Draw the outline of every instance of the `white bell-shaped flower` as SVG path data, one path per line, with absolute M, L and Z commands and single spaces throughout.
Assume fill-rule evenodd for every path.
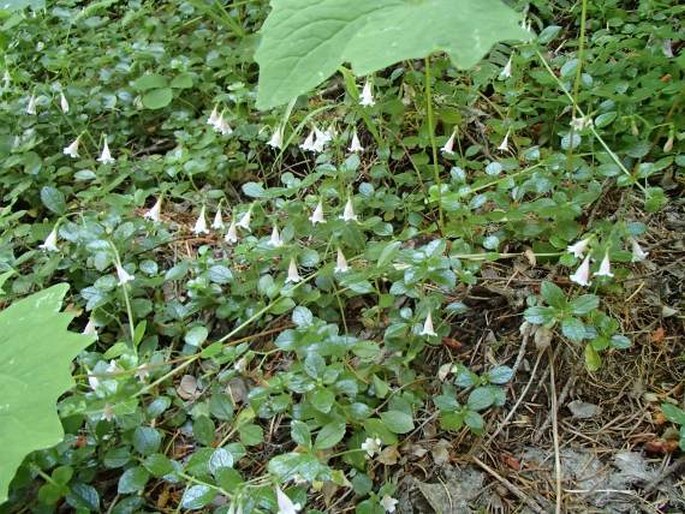
M 674 143 L 674 136 L 670 135 L 663 147 L 663 152 L 665 153 L 669 153 L 672 151 Z
M 442 154 L 453 155 L 454 153 L 454 148 L 455 140 L 457 133 L 456 126 L 450 137 L 446 142 L 441 149 Z
M 70 109 L 69 103 L 63 92 L 60 91 L 60 106 L 63 113 L 68 113 Z
M 233 133 L 233 131 L 224 116 L 224 111 L 222 111 L 215 125 L 215 129 L 224 136 L 229 135 Z
M 334 273 L 344 273 L 348 271 L 349 267 L 346 259 L 341 249 L 338 247 L 337 252 L 336 265 L 334 269 Z
M 217 128 L 217 124 L 219 120 L 218 106 L 216 105 L 215 105 L 209 116 L 207 120 L 207 124 L 215 128 Z
M 280 235 L 277 225 L 274 223 L 272 230 L 271 236 L 270 237 L 269 244 L 275 248 L 283 246 L 283 241 Z
M 586 287 L 590 285 L 590 255 L 587 255 L 577 269 L 569 278 L 571 281 L 581 286 Z
M 108 136 L 104 135 L 104 141 L 102 150 L 100 155 L 96 161 L 106 164 L 110 164 L 115 162 L 115 160 L 112 156 L 108 144 L 107 137 Z
M 299 145 L 300 148 L 305 151 L 312 151 L 312 152 L 316 151 L 315 140 L 315 132 L 313 128 L 307 136 L 302 144 Z
M 322 200 L 320 200 L 317 205 L 309 219 L 314 226 L 318 223 L 327 223 L 324 216 L 323 205 Z
M 596 276 L 614 277 L 614 275 L 611 271 L 611 265 L 608 251 L 606 251 L 603 259 L 602 260 L 598 271 L 593 274 Z
M 277 514 L 296 514 L 303 508 L 299 503 L 295 503 L 282 491 L 280 487 L 276 487 L 276 493 L 277 503 L 278 509 Z
M 333 140 L 337 135 L 337 132 L 335 128 L 335 124 L 333 122 L 324 132 L 325 135 L 328 141 L 329 142 Z
M 359 105 L 366 107 L 375 106 L 375 101 L 373 97 L 372 87 L 370 81 L 368 80 L 364 84 L 360 98 Z
M 151 208 L 144 214 L 144 218 L 149 219 L 157 223 L 161 221 L 161 216 L 162 198 L 160 195 L 156 201 L 152 208 Z
M 97 326 L 92 317 L 88 321 L 82 332 L 83 335 L 94 336 L 98 336 Z
M 355 214 L 352 198 L 348 196 L 348 199 L 344 208 L 343 214 L 339 218 L 346 222 L 353 221 L 357 221 L 358 217 Z
M 127 272 L 119 262 L 116 262 L 115 265 L 116 271 L 118 278 L 119 282 L 118 283 L 120 286 L 132 281 L 135 280 L 135 276 Z
M 353 153 L 360 152 L 364 152 L 364 147 L 361 145 L 356 128 L 353 131 L 350 145 L 348 149 L 348 151 Z
M 512 76 L 512 56 L 510 56 L 507 62 L 504 67 L 501 71 L 499 75 L 500 80 L 501 79 L 506 79 Z
M 29 99 L 25 110 L 26 114 L 31 115 L 36 115 L 37 113 L 37 99 L 34 94 Z
M 251 205 L 247 212 L 245 212 L 237 223 L 237 226 L 249 231 L 251 230 L 250 225 L 251 221 L 252 207 Z
M 592 237 L 588 237 L 581 240 L 567 247 L 567 252 L 573 254 L 577 258 L 582 258 L 587 250 L 591 241 L 592 241 Z
M 204 205 L 203 205 L 200 212 L 193 229 L 193 233 L 196 235 L 205 234 L 209 233 L 206 222 L 206 214 L 205 216 L 206 209 Z
M 509 138 L 511 130 L 509 129 L 505 135 L 505 137 L 497 148 L 500 151 L 507 151 L 509 146 Z
M 294 257 L 291 257 L 289 264 L 287 276 L 285 283 L 296 283 L 301 282 L 302 278 L 299 274 L 296 261 Z
M 78 136 L 72 143 L 63 149 L 63 154 L 69 156 L 73 158 L 80 158 L 79 154 L 78 150 L 79 150 L 80 139 Z
M 277 126 L 267 144 L 273 148 L 278 149 L 282 149 L 284 144 L 284 127 L 281 123 L 281 125 Z
M 433 337 L 438 336 L 434 329 L 432 315 L 430 311 L 426 318 L 422 329 L 420 335 L 429 337 Z
M 238 242 L 238 237 L 236 224 L 235 219 L 232 219 L 227 232 L 224 238 L 224 241 L 229 244 L 234 244 Z
M 381 506 L 382 506 L 386 513 L 390 514 L 394 513 L 399 502 L 400 501 L 388 495 L 384 495 L 379 502 Z
M 315 126 L 314 129 L 315 138 L 312 146 L 312 150 L 316 153 L 320 153 L 324 151 L 326 145 L 331 139 L 329 135 L 326 131 L 322 131 Z
M 222 230 L 226 227 L 225 226 L 222 215 L 221 207 L 219 204 L 219 206 L 213 220 L 211 227 L 216 230 Z
M 57 245 L 57 239 L 58 235 L 57 230 L 57 225 L 55 225 L 43 243 L 38 246 L 45 251 L 56 252 L 60 251 Z
M 633 238 L 631 238 L 632 254 L 632 262 L 640 262 L 645 260 L 648 256 L 649 252 L 644 251 L 637 241 Z

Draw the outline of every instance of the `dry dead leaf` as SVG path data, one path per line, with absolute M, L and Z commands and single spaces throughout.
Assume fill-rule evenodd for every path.
M 382 464 L 387 465 L 396 465 L 400 456 L 396 446 L 388 446 L 382 450 L 376 460 Z
M 191 375 L 184 375 L 176 389 L 177 392 L 180 397 L 185 400 L 193 400 L 199 397 L 199 389 L 197 381 L 195 377 Z
M 449 462 L 450 458 L 449 451 L 451 444 L 447 441 L 441 438 L 433 447 L 431 450 L 431 453 L 435 463 L 440 466 L 445 464 Z

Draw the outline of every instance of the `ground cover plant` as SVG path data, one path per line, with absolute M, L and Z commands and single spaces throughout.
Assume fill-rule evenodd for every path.
M 482 1 L 381 1 L 368 13 L 363 2 L 291 0 L 239 0 L 1 2 L 0 181 L 0 356 L 0 439 L 16 450 L 0 470 L 0 512 L 216 512 L 220 513 L 570 511 L 682 511 L 685 414 L 683 382 L 683 206 L 685 58 L 682 21 L 685 8 L 672 1 Z M 52 418 L 52 432 L 42 440 L 25 429 Z M 460 10 L 459 32 L 441 26 Z M 405 26 L 421 7 L 426 18 Z M 309 28 L 298 38 L 292 22 Z M 14 426 L 28 412 L 34 421 Z

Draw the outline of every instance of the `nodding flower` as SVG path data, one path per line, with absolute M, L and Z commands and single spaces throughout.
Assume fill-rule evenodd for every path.
M 316 147 L 314 139 L 315 137 L 315 131 L 316 130 L 312 129 L 307 136 L 302 144 L 299 145 L 300 148 L 305 151 L 309 151 L 316 152 Z
M 51 252 L 58 252 L 59 250 L 57 243 L 57 239 L 58 235 L 57 230 L 57 225 L 55 225 L 43 243 L 39 245 L 39 248 Z
M 301 282 L 302 278 L 299 274 L 296 261 L 294 257 L 291 257 L 288 269 L 287 277 L 285 283 L 296 283 Z
M 506 79 L 512 76 L 512 56 L 510 56 L 507 62 L 501 71 L 499 75 L 500 80 L 501 79 Z
M 346 222 L 353 221 L 357 221 L 358 217 L 355 215 L 353 203 L 351 197 L 349 197 L 344 208 L 343 214 L 339 218 Z
M 297 514 L 303 507 L 298 503 L 294 503 L 277 485 L 276 490 L 277 505 L 278 509 L 277 514 Z
M 599 276 L 612 277 L 615 275 L 611 271 L 611 266 L 610 261 L 609 254 L 608 250 L 607 250 L 600 264 L 599 270 L 593 274 L 595 276 Z
M 219 204 L 219 206 L 213 220 L 211 227 L 216 230 L 223 230 L 225 227 L 225 223 L 224 225 L 222 214 L 221 207 Z
M 79 154 L 78 150 L 79 150 L 80 139 L 78 136 L 72 143 L 63 149 L 63 154 L 69 156 L 73 158 L 80 158 Z
M 363 152 L 365 148 L 361 145 L 356 128 L 353 131 L 353 132 L 350 145 L 348 149 L 348 151 L 354 153 L 359 152 Z
M 160 196 L 155 203 L 152 208 L 151 208 L 144 214 L 144 218 L 152 220 L 154 222 L 161 222 L 161 215 L 162 197 Z
M 637 241 L 633 238 L 631 238 L 632 254 L 632 262 L 640 262 L 645 260 L 649 254 L 649 252 L 644 251 Z
M 367 79 L 361 93 L 360 98 L 359 105 L 366 107 L 375 106 L 375 101 L 373 97 L 372 87 L 370 81 Z
M 337 252 L 336 265 L 334 269 L 334 273 L 344 273 L 348 271 L 349 267 L 346 259 L 341 249 L 338 247 Z
M 267 144 L 273 148 L 279 149 L 283 149 L 284 139 L 284 127 L 281 123 L 281 125 L 277 126 Z
M 108 136 L 104 135 L 104 142 L 100 157 L 98 157 L 97 161 L 106 164 L 110 164 L 115 162 L 115 160 L 112 156 L 108 144 L 107 137 Z
M 309 218 L 310 222 L 311 220 L 312 225 L 316 225 L 318 223 L 326 223 L 324 215 L 322 200 L 320 200 Z
M 249 231 L 252 229 L 250 229 L 251 217 L 252 209 L 252 205 L 251 205 L 248 210 L 249 211 L 245 212 L 237 223 L 237 226 Z
M 272 231 L 269 242 L 271 246 L 275 247 L 279 247 L 283 246 L 283 241 L 280 235 L 277 225 L 274 223 Z
M 215 105 L 209 116 L 206 123 L 215 128 L 217 128 L 217 124 L 219 120 L 218 107 L 219 106 Z
M 200 212 L 193 229 L 193 233 L 196 235 L 205 234 L 210 233 L 207 227 L 205 214 L 206 210 L 205 206 L 203 205 Z
M 68 102 L 63 92 L 60 92 L 60 106 L 63 113 L 68 113 L 70 109 L 69 103 Z
M 590 285 L 590 255 L 587 255 L 584 259 L 581 264 L 573 274 L 569 278 L 571 281 L 581 286 L 586 287 Z
M 128 273 L 118 261 L 115 264 L 116 272 L 119 280 L 118 285 L 122 286 L 129 282 L 135 281 L 135 276 Z
M 26 114 L 31 115 L 36 115 L 37 113 L 37 99 L 35 95 L 31 95 L 28 102 L 25 110 Z
M 456 126 L 451 135 L 441 149 L 442 154 L 452 155 L 454 154 L 454 150 L 453 150 L 457 133 L 457 131 Z
M 438 336 L 434 329 L 432 315 L 430 311 L 426 318 L 420 335 L 424 336 L 433 337 Z
M 508 150 L 509 142 L 509 138 L 511 130 L 509 129 L 505 135 L 505 136 L 501 144 L 496 148 L 500 151 L 506 151 Z
M 222 111 L 219 117 L 214 126 L 216 130 L 224 136 L 229 135 L 233 133 L 232 129 L 224 117 L 224 111 Z
M 237 243 L 238 239 L 237 229 L 235 219 L 232 219 L 227 232 L 224 238 L 224 241 L 229 244 L 233 244 Z
M 571 253 L 577 258 L 582 258 L 587 250 L 591 241 L 592 241 L 592 235 L 575 243 L 567 247 L 567 252 Z

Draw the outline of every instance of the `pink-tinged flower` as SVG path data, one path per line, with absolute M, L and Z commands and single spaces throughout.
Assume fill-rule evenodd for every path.
M 361 449 L 365 451 L 370 459 L 376 454 L 380 453 L 382 448 L 382 441 L 378 438 L 367 438 L 361 445 Z
M 28 102 L 25 110 L 26 114 L 31 115 L 36 115 L 37 113 L 37 99 L 35 95 L 31 95 Z
M 510 130 L 508 130 L 503 140 L 499 146 L 496 148 L 500 151 L 506 151 L 508 150 L 509 142 Z
M 209 233 L 206 222 L 205 212 L 206 210 L 203 204 L 199 215 L 193 229 L 193 233 L 196 235 L 205 234 Z
M 69 112 L 70 108 L 69 104 L 63 92 L 60 92 L 60 105 L 62 112 L 66 114 L 67 113 Z
M 280 487 L 276 487 L 276 493 L 278 509 L 277 514 L 295 514 L 303 508 L 299 503 L 295 503 L 282 491 Z
M 598 276 L 613 277 L 614 276 L 610 269 L 611 267 L 609 256 L 609 252 L 607 251 L 604 256 L 600 264 L 599 270 L 593 274 L 594 276 Z
M 339 218 L 346 222 L 353 221 L 357 221 L 358 217 L 355 215 L 353 203 L 351 197 L 349 197 L 346 203 L 343 213 Z
M 370 107 L 375 105 L 375 101 L 373 97 L 372 88 L 371 84 L 369 80 L 367 80 L 364 85 L 360 97 L 359 105 L 366 107 Z
M 442 154 L 452 155 L 454 154 L 454 150 L 453 150 L 457 133 L 457 131 L 456 126 L 450 137 L 446 142 L 441 149 Z
M 284 125 L 279 125 L 274 131 L 270 139 L 267 144 L 273 148 L 279 149 L 283 149 L 284 139 Z
M 249 211 L 245 212 L 237 223 L 237 227 L 240 227 L 246 230 L 250 231 L 251 216 L 252 210 L 252 205 L 251 205 L 248 210 Z
M 97 161 L 106 164 L 110 164 L 115 162 L 115 160 L 112 156 L 108 144 L 107 137 L 108 136 L 104 135 L 104 142 L 102 150 L 100 157 L 98 157 Z
M 116 262 L 115 265 L 117 275 L 119 280 L 118 285 L 122 286 L 129 282 L 135 281 L 135 276 L 127 272 L 119 262 Z
M 57 239 L 58 235 L 57 230 L 57 225 L 55 225 L 43 243 L 39 245 L 39 248 L 48 251 L 53 252 L 57 252 L 60 250 L 57 246 Z
M 317 205 L 309 219 L 314 226 L 318 223 L 327 223 L 324 216 L 323 205 L 321 199 Z
M 217 128 L 217 124 L 219 120 L 218 107 L 219 106 L 215 105 L 209 116 L 206 123 L 215 128 Z
M 346 259 L 343 253 L 339 247 L 337 251 L 336 265 L 334 269 L 334 273 L 344 273 L 348 271 L 349 267 Z
M 391 514 L 395 512 L 396 507 L 399 502 L 397 499 L 393 498 L 388 495 L 384 495 L 380 501 L 380 505 L 384 508 L 387 513 Z
M 157 223 L 161 221 L 161 217 L 162 197 L 160 196 L 155 203 L 152 208 L 151 208 L 144 214 L 144 218 L 149 219 Z
M 632 262 L 640 262 L 645 260 L 649 254 L 649 252 L 644 251 L 637 241 L 633 238 L 631 238 L 632 254 Z
M 287 277 L 285 283 L 295 283 L 299 282 L 303 279 L 299 274 L 296 261 L 294 257 L 291 257 L 288 269 Z
M 356 128 L 353 131 L 353 132 L 350 145 L 348 149 L 348 151 L 354 153 L 359 152 L 363 152 L 365 148 L 361 145 Z
M 431 312 L 429 312 L 426 318 L 420 335 L 424 336 L 433 337 L 438 336 L 434 329 L 433 321 Z
M 224 224 L 221 210 L 221 206 L 219 206 L 216 213 L 212 223 L 211 227 L 216 230 L 222 230 L 225 228 L 225 224 Z
M 233 219 L 230 224 L 227 232 L 224 238 L 224 241 L 229 244 L 234 244 L 238 241 L 238 237 L 236 223 L 234 219 Z
M 273 227 L 269 242 L 270 245 L 276 248 L 279 247 L 283 246 L 283 241 L 280 235 L 278 228 L 276 224 L 274 224 Z
M 77 137 L 71 144 L 63 149 L 63 154 L 69 156 L 73 158 L 78 158 L 80 157 L 78 152 L 80 141 L 79 137 Z
M 586 287 L 590 285 L 590 255 L 587 255 L 584 259 L 581 264 L 575 272 L 569 277 L 571 281 L 581 286 Z
M 592 237 L 588 237 L 581 240 L 567 247 L 567 252 L 573 254 L 577 258 L 582 258 L 587 250 L 591 241 L 592 241 Z

